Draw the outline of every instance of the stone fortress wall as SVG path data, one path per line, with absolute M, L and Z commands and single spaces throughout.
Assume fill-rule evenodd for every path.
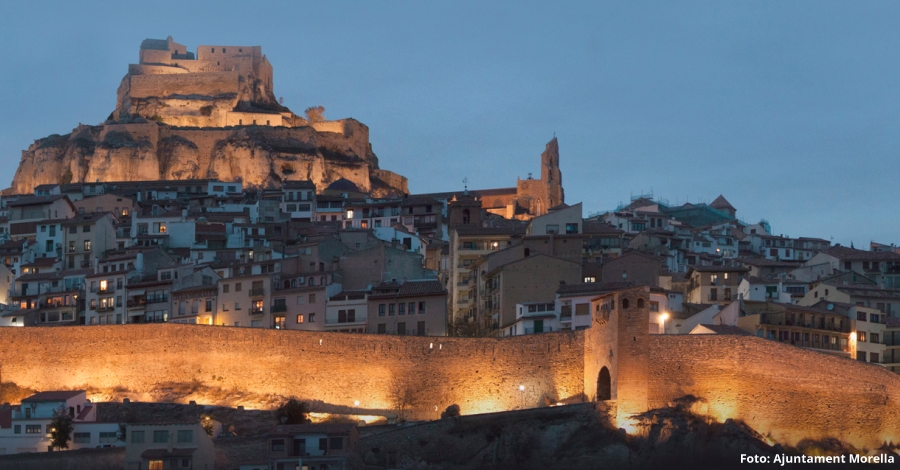
M 197 393 L 183 398 L 206 402 L 211 389 L 234 397 L 288 395 L 350 407 L 358 399 L 361 414 L 366 409 L 390 409 L 393 385 L 403 383 L 417 391 L 417 417 L 432 418 L 450 404 L 459 404 L 465 414 L 541 406 L 549 401 L 606 398 L 615 399 L 618 424 L 629 430 L 629 416 L 663 406 L 687 394 L 703 399 L 706 413 L 718 420 L 739 419 L 778 442 L 792 445 L 805 438 L 836 437 L 858 447 L 874 449 L 886 442 L 900 443 L 900 377 L 880 367 L 747 336 L 723 335 L 648 335 L 648 310 L 637 305 L 647 295 L 642 287 L 599 298 L 592 303 L 593 327 L 587 330 L 501 338 L 406 337 L 287 331 L 172 324 L 0 329 L 3 380 L 36 389 L 87 388 L 135 398 L 161 396 L 159 391 L 186 386 Z M 608 397 L 603 395 L 603 368 L 608 372 Z M 229 403 L 253 405 L 253 399 L 235 398 Z
M 40 390 L 65 388 L 128 389 L 122 396 L 136 396 L 181 384 L 193 384 L 250 394 L 292 396 L 351 407 L 358 399 L 361 409 L 391 409 L 389 392 L 394 380 L 409 382 L 420 398 L 419 415 L 430 417 L 456 402 L 466 414 L 542 406 L 545 394 L 552 401 L 580 396 L 583 386 L 583 336 L 580 332 L 499 339 L 470 339 L 439 337 L 408 337 L 270 330 L 208 326 L 164 324 L 41 328 L 1 328 L 0 334 L 3 380 Z M 204 396 L 190 398 L 202 403 Z

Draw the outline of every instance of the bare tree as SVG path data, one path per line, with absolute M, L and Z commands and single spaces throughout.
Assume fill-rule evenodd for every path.
M 421 397 L 420 391 L 411 374 L 395 374 L 392 378 L 388 388 L 388 396 L 391 406 L 397 413 L 398 421 L 404 421 L 409 418 L 413 410 L 419 403 Z

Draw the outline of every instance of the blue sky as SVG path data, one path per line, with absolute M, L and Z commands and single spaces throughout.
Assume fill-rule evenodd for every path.
M 353 117 L 370 126 L 372 146 L 383 167 L 408 176 L 413 193 L 460 189 L 466 176 L 473 188 L 512 186 L 530 172 L 539 174 L 539 154 L 555 132 L 559 139 L 563 179 L 568 203 L 583 201 L 587 212 L 605 210 L 649 190 L 673 203 L 711 201 L 721 193 L 738 209 L 738 216 L 749 221 L 769 220 L 776 234 L 823 237 L 837 243 L 900 242 L 898 163 L 899 49 L 900 2 L 759 1 L 749 2 L 522 2 L 160 2 L 18 2 L 6 6 L 0 21 L 0 149 L 2 186 L 11 181 L 22 150 L 39 137 L 67 133 L 79 123 L 100 124 L 115 107 L 115 91 L 144 38 L 173 38 L 193 50 L 200 44 L 261 45 L 275 70 L 275 93 L 297 114 L 313 104 L 325 106 L 327 118 Z

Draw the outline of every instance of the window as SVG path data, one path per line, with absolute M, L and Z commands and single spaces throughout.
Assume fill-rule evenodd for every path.
M 869 342 L 874 343 L 879 343 L 879 334 L 875 333 L 870 333 L 869 336 Z
M 388 305 L 388 315 L 390 316 L 394 316 L 395 314 L 395 312 L 396 304 L 393 304 L 393 303 Z
M 230 291 L 230 285 L 228 284 L 224 284 L 222 285 L 223 289 L 223 293 L 229 293 Z
M 162 430 L 158 430 L 153 432 L 153 443 L 168 443 L 168 438 L 169 434 L 168 431 Z
M 857 317 L 858 321 L 865 321 L 867 320 L 867 316 L 865 312 L 861 311 L 858 311 L 857 313 Z
M 84 251 L 88 252 L 91 251 L 91 241 L 89 240 L 85 240 L 84 243 Z
M 861 342 L 866 342 L 867 340 L 866 336 L 866 332 L 862 331 L 859 331 L 858 334 L 858 341 Z
M 310 313 L 309 316 L 309 322 L 315 322 L 315 313 Z
M 416 303 L 414 302 L 409 302 L 408 306 L 408 310 L 407 310 L 410 315 L 412 315 L 415 313 L 415 309 Z
M 242 288 L 242 284 L 241 282 L 237 282 L 235 285 L 235 292 L 241 292 Z
M 315 303 L 316 301 L 316 295 L 315 293 L 311 293 L 310 295 L 309 293 L 309 303 Z
M 584 278 L 584 283 L 592 283 L 596 282 L 596 277 L 592 276 L 587 276 L 585 277 Z
M 77 232 L 77 226 L 70 226 L 69 229 L 69 234 L 76 234 Z
M 73 442 L 77 444 L 85 444 L 90 443 L 90 432 L 75 432 Z
M 207 299 L 206 302 L 205 307 L 206 307 L 205 311 L 207 312 L 211 312 L 212 310 L 212 303 L 213 303 L 212 299 Z
M 343 448 L 343 437 L 331 437 L 330 440 L 329 445 L 330 449 L 335 450 L 339 450 Z
M 304 323 L 304 314 L 298 314 L 297 317 L 297 324 Z
M 132 431 L 131 434 L 131 442 L 134 443 L 143 443 L 145 438 L 145 431 Z
M 417 312 L 420 314 L 425 314 L 426 307 L 426 303 L 423 301 L 419 301 L 421 302 L 418 302 L 419 311 Z
M 379 304 L 378 311 L 378 316 L 382 317 L 385 316 L 386 312 L 386 304 Z
M 104 443 L 113 443 L 117 442 L 117 432 L 114 431 L 110 432 L 99 432 L 99 442 L 103 444 Z
M 547 225 L 546 228 L 546 234 L 558 234 L 559 232 L 559 225 L 557 224 L 555 225 Z
M 83 228 L 83 233 L 89 233 L 91 231 L 90 227 L 92 226 L 88 225 L 84 225 Z
M 50 227 L 49 225 L 49 236 L 52 237 L 56 236 L 56 227 L 55 225 L 51 225 Z
M 177 443 L 193 443 L 193 430 L 177 430 Z
M 75 252 L 76 250 L 76 242 L 74 241 L 70 241 L 69 244 L 69 252 Z
M 285 450 L 285 440 L 283 439 L 273 439 L 271 442 L 271 450 L 274 452 L 280 452 Z
M 380 334 L 385 334 L 386 332 L 386 324 L 384 323 L 379 323 L 377 326 L 377 333 Z
M 879 363 L 879 353 L 873 353 L 870 353 L 870 357 L 869 362 L 874 363 Z
M 15 425 L 14 428 L 14 434 L 21 434 L 21 425 Z
M 32 425 L 28 424 L 30 425 L 25 425 L 25 433 L 28 434 L 40 434 L 41 432 L 41 425 L 37 424 L 38 425 Z
M 406 308 L 406 304 L 404 303 L 400 303 L 398 306 L 398 315 L 405 315 Z
M 576 223 L 567 223 L 566 226 L 566 234 L 577 234 L 578 232 L 578 224 Z
M 285 321 L 286 317 L 283 315 L 278 315 L 273 317 L 273 328 L 281 330 L 285 329 Z
M 148 470 L 164 470 L 163 461 L 161 460 L 150 460 L 148 463 Z
M 426 332 L 425 331 L 425 322 L 423 321 L 418 321 L 417 324 L 417 335 L 420 336 L 425 336 Z

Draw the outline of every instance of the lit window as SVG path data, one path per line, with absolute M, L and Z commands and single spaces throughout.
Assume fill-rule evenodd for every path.
M 304 323 L 304 315 L 302 314 L 298 314 L 297 317 L 297 323 Z

